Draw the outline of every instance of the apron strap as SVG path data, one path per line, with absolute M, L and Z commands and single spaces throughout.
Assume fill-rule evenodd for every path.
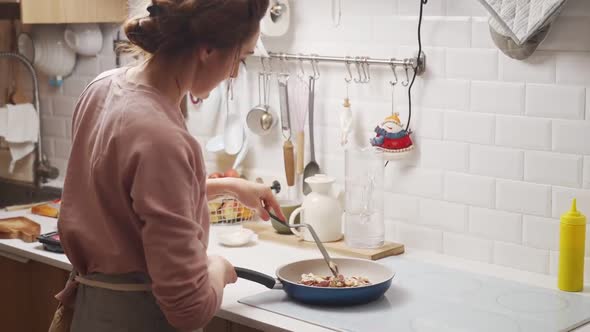
M 151 291 L 151 284 L 127 284 L 121 283 L 123 284 L 110 283 L 93 280 L 91 280 L 79 275 L 74 276 L 74 280 L 81 284 L 92 287 L 106 289 L 116 291 L 127 291 L 132 292 L 147 291 Z

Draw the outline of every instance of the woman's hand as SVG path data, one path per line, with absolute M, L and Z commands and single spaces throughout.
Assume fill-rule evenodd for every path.
M 222 257 L 217 255 L 209 255 L 208 258 L 208 268 L 210 277 L 215 280 L 222 281 L 223 283 L 222 288 L 228 284 L 235 283 L 237 280 L 237 275 L 235 269 L 229 261 Z
M 275 215 L 279 217 L 282 221 L 286 219 L 273 193 L 268 185 L 251 182 L 243 179 L 233 178 L 235 179 L 231 179 L 231 183 L 228 190 L 233 196 L 246 206 L 257 211 L 261 218 L 266 221 L 270 219 L 267 209 L 272 209 Z

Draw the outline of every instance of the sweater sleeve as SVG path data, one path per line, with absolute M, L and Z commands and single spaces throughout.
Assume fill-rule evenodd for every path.
M 201 240 L 207 237 L 197 218 L 202 214 L 198 211 L 200 193 L 207 188 L 200 188 L 195 169 L 199 157 L 181 135 L 170 133 L 150 133 L 150 139 L 136 145 L 133 156 L 135 168 L 131 189 L 132 208 L 143 222 L 142 235 L 143 245 L 148 271 L 152 281 L 153 293 L 170 324 L 179 329 L 197 329 L 203 327 L 214 316 L 220 305 L 217 295 L 208 278 L 206 246 Z

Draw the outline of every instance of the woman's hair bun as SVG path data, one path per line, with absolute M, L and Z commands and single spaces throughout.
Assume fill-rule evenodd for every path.
M 143 18 L 137 18 L 128 20 L 124 25 L 124 30 L 126 35 L 130 42 L 143 50 L 144 52 L 152 54 L 158 50 L 160 42 L 160 33 L 157 20 L 151 17 L 145 17 Z
M 269 0 L 152 0 L 143 18 L 130 19 L 124 25 L 124 30 L 131 43 L 146 53 L 151 54 L 158 52 L 173 53 L 197 46 L 204 46 L 221 49 L 228 49 L 239 47 L 242 43 L 259 30 L 259 23 L 268 8 Z

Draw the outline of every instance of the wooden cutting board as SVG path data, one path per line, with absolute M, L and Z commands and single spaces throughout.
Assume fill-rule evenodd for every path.
M 344 239 L 336 242 L 330 242 L 324 243 L 325 248 L 331 253 L 335 253 L 348 256 L 372 260 L 376 260 L 390 256 L 402 254 L 404 251 L 404 245 L 402 244 L 386 241 L 382 248 L 368 249 L 350 248 L 346 246 Z M 257 234 L 259 239 L 265 241 L 270 241 L 300 248 L 304 248 L 317 247 L 315 243 L 304 241 L 294 235 L 288 234 L 280 234 L 276 232 L 270 223 L 256 222 L 245 222 L 242 227 L 253 230 Z

